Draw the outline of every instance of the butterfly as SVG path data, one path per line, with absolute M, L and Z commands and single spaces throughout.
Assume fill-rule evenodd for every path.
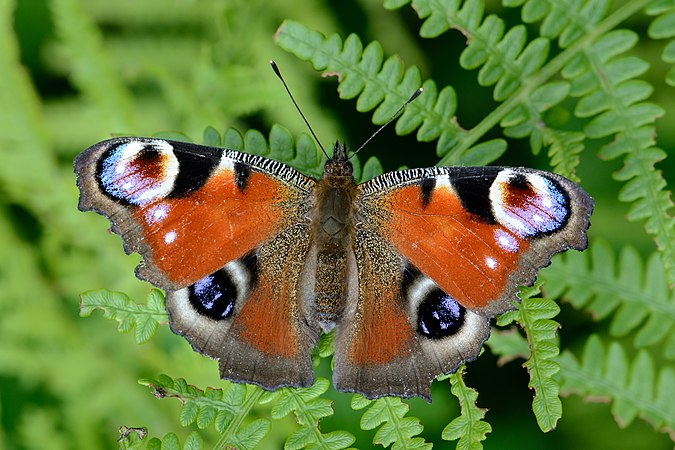
M 96 211 L 110 219 L 113 231 L 122 237 L 126 253 L 139 252 L 143 259 L 136 271 L 138 277 L 166 291 L 166 305 L 172 330 L 187 339 L 196 351 L 218 360 L 221 378 L 254 384 L 272 390 L 282 386 L 309 387 L 314 379 L 311 355 L 321 333 L 335 330 L 333 384 L 337 390 L 360 393 L 369 398 L 391 395 L 403 397 L 419 396 L 430 400 L 430 385 L 437 375 L 455 372 L 461 363 L 476 358 L 490 331 L 490 317 L 515 308 L 518 286 L 533 284 L 538 269 L 549 264 L 552 254 L 570 249 L 585 250 L 593 200 L 580 186 L 557 174 L 525 168 L 489 167 L 430 167 L 389 172 L 357 185 L 346 146 L 337 142 L 319 180 L 312 179 L 281 162 L 232 150 L 152 138 L 122 137 L 99 142 L 82 152 L 75 161 L 81 211 Z

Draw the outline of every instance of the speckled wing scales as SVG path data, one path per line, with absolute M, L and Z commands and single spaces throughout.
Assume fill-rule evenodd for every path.
M 138 252 L 144 259 L 137 269 L 138 276 L 167 291 L 167 306 L 173 330 L 187 338 L 195 350 L 220 360 L 221 375 L 232 380 L 252 382 L 271 389 L 280 385 L 305 386 L 312 383 L 311 352 L 320 331 L 311 327 L 303 317 L 297 287 L 298 277 L 309 246 L 308 225 L 305 220 L 309 207 L 309 195 L 315 181 L 276 161 L 228 150 L 157 139 L 137 138 L 116 138 L 99 143 L 86 150 L 76 159 L 75 167 L 81 192 L 79 209 L 97 211 L 112 220 L 112 230 L 122 237 L 127 253 Z
M 337 388 L 362 392 L 371 397 L 389 395 L 429 397 L 429 386 L 436 375 L 454 371 L 461 362 L 475 358 L 489 333 L 489 317 L 514 308 L 518 286 L 532 284 L 538 269 L 548 264 L 552 255 L 570 248 L 581 250 L 587 246 L 586 232 L 593 205 L 592 199 L 576 184 L 555 174 L 522 168 L 476 167 L 441 168 L 436 167 L 387 173 L 361 185 L 357 208 L 357 230 L 354 246 L 359 275 L 359 293 L 349 298 L 337 333 L 334 380 Z

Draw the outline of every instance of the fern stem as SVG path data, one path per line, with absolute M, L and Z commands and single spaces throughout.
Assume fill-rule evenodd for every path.
M 249 413 L 258 402 L 264 392 L 261 388 L 255 387 L 253 393 L 249 395 L 242 405 L 238 413 L 223 431 L 220 438 L 214 446 L 214 449 L 224 449 L 228 443 L 231 443 L 232 436 L 234 436 L 236 432 L 240 427 L 245 418 L 249 417 Z
M 438 165 L 454 165 L 458 163 L 464 152 L 470 148 L 520 103 L 528 98 L 534 90 L 559 73 L 566 64 L 583 49 L 587 48 L 601 36 L 616 27 L 625 20 L 647 5 L 652 0 L 635 0 L 626 4 L 607 17 L 581 38 L 553 58 L 537 72 L 528 78 L 516 92 L 496 108 L 474 127 L 466 132 L 456 147 L 440 160 Z

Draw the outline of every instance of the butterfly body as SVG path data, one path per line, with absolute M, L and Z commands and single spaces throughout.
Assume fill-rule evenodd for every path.
M 94 210 L 111 219 L 113 231 L 121 235 L 127 252 L 138 252 L 144 257 L 136 275 L 167 291 L 166 302 L 172 329 L 189 341 L 195 350 L 219 360 L 221 377 L 236 381 L 254 383 L 271 390 L 282 386 L 309 386 L 313 380 L 311 353 L 321 332 L 335 331 L 334 384 L 337 390 L 359 392 L 370 398 L 388 395 L 429 397 L 430 384 L 437 375 L 454 371 L 462 362 L 475 358 L 489 334 L 489 318 L 514 307 L 518 285 L 532 284 L 538 269 L 549 263 L 551 255 L 569 248 L 584 249 L 593 202 L 577 184 L 555 174 L 523 168 L 471 167 L 413 169 L 387 173 L 359 185 L 355 182 L 345 146 L 337 143 L 318 182 L 279 162 L 234 151 L 156 139 L 116 138 L 93 145 L 76 159 L 81 210 Z

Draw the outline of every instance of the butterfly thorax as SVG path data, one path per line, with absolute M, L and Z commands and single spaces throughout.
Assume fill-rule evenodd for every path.
M 348 262 L 351 255 L 351 246 L 354 224 L 355 201 L 357 189 L 352 173 L 353 167 L 346 157 L 346 146 L 335 143 L 334 156 L 327 161 L 322 178 L 316 185 L 314 195 L 314 205 L 312 213 L 312 223 L 313 241 L 317 251 L 316 268 L 316 280 L 314 288 L 316 311 L 320 323 L 326 332 L 332 328 L 344 302 L 345 288 L 348 275 Z

